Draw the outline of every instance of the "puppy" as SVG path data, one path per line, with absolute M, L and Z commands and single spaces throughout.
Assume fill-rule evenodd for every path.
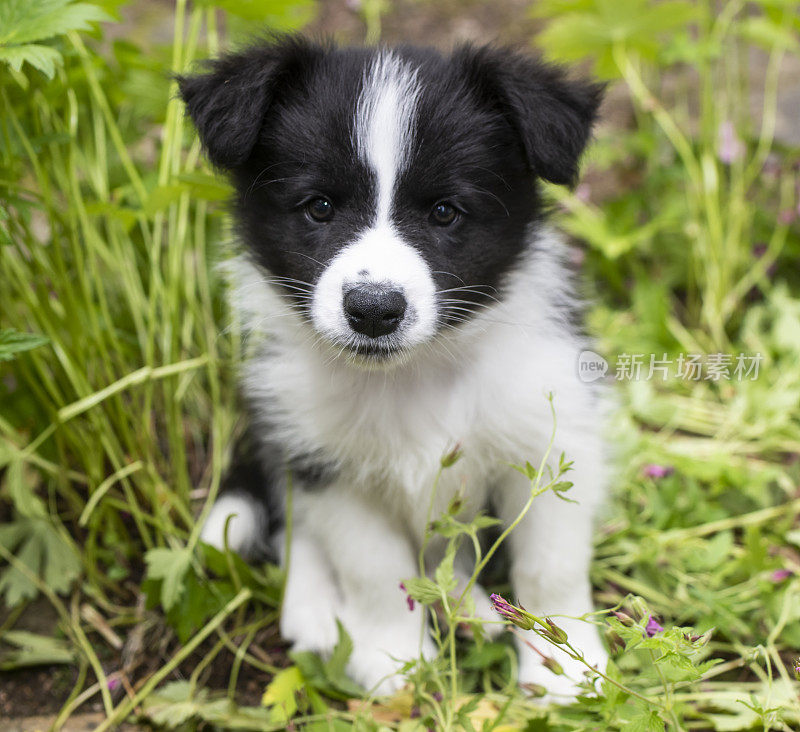
M 447 56 L 427 48 L 339 48 L 283 36 L 211 62 L 205 73 L 179 79 L 180 92 L 211 163 L 229 175 L 235 187 L 235 218 L 245 253 L 232 264 L 232 303 L 255 347 L 244 368 L 242 388 L 253 417 L 251 450 L 234 466 L 232 486 L 215 504 L 203 528 L 203 540 L 222 547 L 226 523 L 228 545 L 247 556 L 286 546 L 283 521 L 287 476 L 292 475 L 292 522 L 281 632 L 297 648 L 329 653 L 337 639 L 337 618 L 353 639 L 348 672 L 365 687 L 388 693 L 403 683 L 396 669 L 420 653 L 421 608 L 410 610 L 399 584 L 416 573 L 431 490 L 442 456 L 459 445 L 464 457 L 441 475 L 433 511 L 437 517 L 460 490 L 466 518 L 488 505 L 507 526 L 530 497 L 530 483 L 510 465 L 541 461 L 554 425 L 546 394 L 553 393 L 557 424 L 553 454 L 573 460 L 571 503 L 546 492 L 509 536 L 513 590 L 520 603 L 536 614 L 579 616 L 592 610 L 589 579 L 593 518 L 606 482 L 602 393 L 577 379 L 578 354 L 586 345 L 574 327 L 577 302 L 560 239 L 547 225 L 539 183 L 572 184 L 599 105 L 600 86 L 568 79 L 561 69 L 501 48 L 461 47 Z M 574 695 L 585 666 L 550 648 L 567 673 L 555 677 L 523 640 L 519 643 L 519 681 L 545 685 L 553 695 Z M 578 620 L 558 619 L 589 663 L 604 668 L 607 657 L 594 625 Z M 493 616 L 485 592 L 475 588 L 477 613 Z M 427 560 L 434 569 L 442 547 L 433 541 Z M 433 643 L 425 637 L 421 652 L 434 656 Z

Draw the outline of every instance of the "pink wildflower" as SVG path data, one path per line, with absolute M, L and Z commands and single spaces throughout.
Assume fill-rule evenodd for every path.
M 732 121 L 725 121 L 720 126 L 718 132 L 718 154 L 721 162 L 728 165 L 742 158 L 745 151 L 744 142 L 739 138 Z
M 408 606 L 409 611 L 413 611 L 415 607 L 415 602 L 413 598 L 409 595 L 405 584 L 401 582 L 398 587 L 406 594 L 406 602 Z
M 656 479 L 666 477 L 670 475 L 674 472 L 674 468 L 657 464 L 649 464 L 645 466 L 643 471 L 645 476 Z
M 664 628 L 657 622 L 653 616 L 649 616 L 648 621 L 645 627 L 645 631 L 648 637 L 652 637 L 659 633 L 664 631 Z
M 771 577 L 772 582 L 779 583 L 784 581 L 790 578 L 793 574 L 792 570 L 784 568 L 782 569 L 778 569 L 772 572 Z

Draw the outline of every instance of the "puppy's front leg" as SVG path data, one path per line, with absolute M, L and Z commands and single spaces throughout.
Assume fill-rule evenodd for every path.
M 568 495 L 579 503 L 565 502 L 549 491 L 537 497 L 523 520 L 509 536 L 511 555 L 511 579 L 516 600 L 528 610 L 539 617 L 558 615 L 581 616 L 593 610 L 589 577 L 589 567 L 592 555 L 593 513 L 597 498 L 590 492 L 601 478 L 603 468 L 589 460 L 580 463 L 577 457 L 575 471 L 565 477 L 575 482 L 575 488 Z M 532 683 L 542 685 L 558 700 L 575 697 L 586 666 L 528 631 L 523 639 L 518 638 L 520 683 Z M 567 632 L 571 645 L 583 652 L 586 662 L 604 671 L 608 657 L 595 626 L 588 622 L 557 616 L 553 621 Z M 508 525 L 515 519 L 530 496 L 531 485 L 522 475 L 513 474 L 502 487 L 498 503 L 502 519 Z M 555 675 L 543 665 L 541 655 L 526 644 L 531 643 L 546 656 L 554 657 L 563 668 L 565 675 Z
M 328 580 L 334 579 L 338 595 L 332 615 L 340 620 L 353 640 L 353 650 L 348 667 L 348 675 L 368 689 L 386 694 L 399 688 L 404 680 L 395 673 L 405 661 L 418 657 L 423 616 L 420 605 L 410 610 L 405 594 L 399 587 L 402 580 L 418 574 L 411 542 L 386 512 L 362 498 L 354 496 L 347 487 L 334 485 L 314 492 L 298 491 L 295 496 L 295 524 L 301 549 L 301 562 L 291 556 L 284 613 L 300 612 L 303 622 L 313 622 L 317 600 L 312 585 L 328 572 L 322 588 L 328 588 Z M 422 650 L 426 656 L 435 655 L 433 644 L 425 633 Z M 317 605 L 316 612 L 324 611 L 323 622 L 329 626 L 330 611 Z M 303 629 L 293 628 L 294 638 L 302 643 Z M 329 592 L 325 589 L 323 601 L 329 603 Z M 294 624 L 284 619 L 282 627 Z M 314 547 L 312 552 L 304 551 L 310 546 Z M 328 570 L 319 571 L 320 564 Z M 309 569 L 309 560 L 315 567 Z

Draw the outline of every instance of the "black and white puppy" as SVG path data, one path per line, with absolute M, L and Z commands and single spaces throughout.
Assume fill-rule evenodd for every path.
M 431 488 L 443 455 L 459 444 L 464 456 L 440 478 L 433 516 L 439 515 L 460 490 L 466 517 L 488 506 L 508 524 L 530 496 L 530 483 L 509 465 L 540 461 L 550 440 L 552 420 L 546 393 L 553 392 L 558 425 L 553 453 L 574 460 L 572 503 L 544 493 L 509 538 L 513 591 L 523 606 L 538 614 L 580 616 L 592 610 L 588 572 L 592 549 L 593 517 L 606 483 L 602 396 L 577 378 L 578 354 L 585 345 L 573 326 L 576 301 L 560 240 L 546 224 L 538 182 L 573 183 L 602 94 L 599 85 L 567 79 L 562 70 L 497 47 L 462 47 L 447 56 L 425 48 L 335 48 L 292 37 L 274 39 L 212 62 L 205 73 L 180 79 L 180 90 L 211 163 L 229 174 L 236 188 L 236 220 L 245 253 L 232 264 L 232 303 L 258 345 L 245 367 L 243 389 L 254 416 L 256 470 L 240 464 L 241 482 L 217 501 L 204 526 L 202 538 L 221 547 L 227 517 L 229 546 L 250 555 L 270 542 L 281 554 L 285 541 L 280 522 L 287 465 L 293 476 L 293 523 L 281 632 L 299 648 L 328 652 L 336 642 L 338 618 L 354 640 L 349 673 L 366 687 L 388 692 L 403 682 L 394 672 L 420 651 L 420 608 L 410 612 L 398 583 L 416 573 Z M 566 676 L 555 676 L 542 666 L 540 656 L 520 642 L 519 681 L 545 685 L 554 694 L 572 695 L 585 667 L 561 655 Z M 606 654 L 593 624 L 558 619 L 591 664 L 605 666 Z M 493 617 L 486 594 L 477 587 L 473 596 L 479 616 Z M 433 644 L 425 638 L 421 652 L 432 655 Z M 427 560 L 437 565 L 435 542 Z

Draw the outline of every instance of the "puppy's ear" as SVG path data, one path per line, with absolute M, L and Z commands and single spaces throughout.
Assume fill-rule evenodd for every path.
M 229 170 L 241 165 L 250 157 L 263 124 L 264 117 L 280 84 L 294 71 L 313 61 L 321 49 L 298 37 L 289 36 L 261 43 L 243 51 L 229 54 L 207 63 L 208 71 L 204 73 L 177 77 L 179 92 L 196 127 L 208 158 L 217 167 Z
M 557 184 L 573 184 L 577 179 L 579 159 L 588 141 L 605 86 L 586 81 L 569 80 L 564 69 L 506 49 L 490 47 L 477 48 L 467 46 L 456 51 L 454 58 L 463 65 L 469 81 L 482 100 L 500 110 L 517 132 L 530 169 L 541 178 Z

